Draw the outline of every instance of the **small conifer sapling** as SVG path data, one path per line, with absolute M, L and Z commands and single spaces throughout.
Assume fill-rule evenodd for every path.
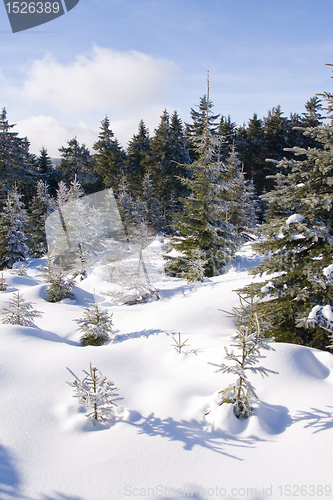
M 67 384 L 74 388 L 75 396 L 79 398 L 79 403 L 92 410 L 87 416 L 92 418 L 95 420 L 101 420 L 103 421 L 110 418 L 114 418 L 119 415 L 119 411 L 116 410 L 118 405 L 114 402 L 124 398 L 119 398 L 117 393 L 118 389 L 114 387 L 114 383 L 108 380 L 107 377 L 103 376 L 99 370 L 90 363 L 90 367 L 89 372 L 83 370 L 85 376 L 81 381 L 68 367 L 67 369 L 73 376 L 75 380 L 72 382 L 67 382 Z
M 220 400 L 219 405 L 226 403 L 234 405 L 233 411 L 236 417 L 247 419 L 253 410 L 253 402 L 258 398 L 254 388 L 247 377 L 247 372 L 258 373 L 263 377 L 268 376 L 269 373 L 278 373 L 261 366 L 257 366 L 259 359 L 263 358 L 260 352 L 261 349 L 270 350 L 274 350 L 269 344 L 275 338 L 263 338 L 261 335 L 259 319 L 255 309 L 256 304 L 251 287 L 251 292 L 249 297 L 242 297 L 239 292 L 240 308 L 234 308 L 231 317 L 235 317 L 239 326 L 236 333 L 233 337 L 234 343 L 230 345 L 236 348 L 238 352 L 230 351 L 225 347 L 226 359 L 234 363 L 233 365 L 208 363 L 219 368 L 215 372 L 230 373 L 236 376 L 235 381 L 219 392 Z
M 171 346 L 180 354 L 181 354 L 181 349 L 184 347 L 189 347 L 189 345 L 185 343 L 189 340 L 187 338 L 183 343 L 181 340 L 181 336 L 179 331 L 178 337 L 178 341 L 174 338 L 172 339 L 175 343 L 176 344 Z
M 112 329 L 113 324 L 112 321 L 112 313 L 110 316 L 105 309 L 102 309 L 94 294 L 94 303 L 92 303 L 90 307 L 84 309 L 84 314 L 82 319 L 73 320 L 79 325 L 78 329 L 82 334 L 80 341 L 83 346 L 93 345 L 94 346 L 100 346 L 110 339 L 114 333 Z
M 2 323 L 15 325 L 26 326 L 34 326 L 34 319 L 42 316 L 42 312 L 34 310 L 31 303 L 24 300 L 22 296 L 18 291 L 9 302 L 5 304 L 3 308 L 1 313 L 3 316 Z
M 5 291 L 7 288 L 7 284 L 4 277 L 3 278 L 3 273 L 1 273 L 0 280 L 0 291 Z

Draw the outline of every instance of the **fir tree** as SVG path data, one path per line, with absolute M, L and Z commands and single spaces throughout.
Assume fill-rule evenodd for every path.
M 69 182 L 74 176 L 87 193 L 94 192 L 96 186 L 99 178 L 93 172 L 94 167 L 91 155 L 85 144 L 80 145 L 76 137 L 68 141 L 67 140 L 68 147 L 59 148 L 61 159 L 61 161 L 57 169 L 61 174 L 62 180 Z
M 50 284 L 46 291 L 47 291 L 48 299 L 49 302 L 57 302 L 67 298 L 73 299 L 74 297 L 72 290 L 75 284 L 73 280 L 67 278 L 66 273 L 62 270 L 61 261 L 59 266 L 52 262 L 50 258 L 48 260 L 47 266 L 42 268 L 42 273 L 46 282 Z
M 114 418 L 119 415 L 119 411 L 115 409 L 119 406 L 114 402 L 121 399 L 116 392 L 119 390 L 114 387 L 114 383 L 110 381 L 95 367 L 94 368 L 90 362 L 90 368 L 89 372 L 83 370 L 85 377 L 81 380 L 68 368 L 67 368 L 75 380 L 71 383 L 67 382 L 68 385 L 74 388 L 75 396 L 79 398 L 79 403 L 92 410 L 87 416 L 97 420 L 101 420 L 103 421 L 110 418 Z
M 141 120 L 138 129 L 138 133 L 132 137 L 128 144 L 126 159 L 126 177 L 130 192 L 133 196 L 138 196 L 141 192 L 140 188 L 149 162 L 150 142 L 149 132 L 143 120 Z
M 42 179 L 37 182 L 36 194 L 32 200 L 29 209 L 29 234 L 32 244 L 32 255 L 37 258 L 41 257 L 47 253 L 47 242 L 45 228 L 45 222 L 52 209 L 52 202 L 48 190 L 48 185 Z
M 98 141 L 94 142 L 93 149 L 97 151 L 94 157 L 95 173 L 101 176 L 105 188 L 112 188 L 114 193 L 117 194 L 120 181 L 124 173 L 125 159 L 125 154 L 114 135 L 113 131 L 110 128 L 110 122 L 107 116 L 101 123 L 101 131 L 98 137 Z
M 191 177 L 182 180 L 192 193 L 187 197 L 183 199 L 184 208 L 182 213 L 178 213 L 175 217 L 175 221 L 172 227 L 175 233 L 170 242 L 167 258 L 167 271 L 186 277 L 192 274 L 193 251 L 203 251 L 202 260 L 207 262 L 205 266 L 205 276 L 211 276 L 218 275 L 226 262 L 231 257 L 237 246 L 237 238 L 234 233 L 235 229 L 227 220 L 228 208 L 230 204 L 225 195 L 230 186 L 229 182 L 224 178 L 227 168 L 220 158 L 220 149 L 221 141 L 219 136 L 210 131 L 210 121 L 209 98 L 206 113 L 206 127 L 202 136 L 196 137 L 195 142 L 198 155 L 198 160 L 188 166 Z M 170 250 L 176 250 L 178 255 L 174 257 L 170 254 Z
M 259 301 L 255 299 L 251 283 L 250 291 L 250 295 L 245 297 L 238 293 L 240 304 L 240 308 L 234 308 L 230 316 L 236 319 L 238 327 L 236 334 L 233 337 L 234 343 L 230 345 L 238 350 L 238 354 L 235 354 L 233 350 L 229 352 L 225 347 L 226 359 L 234 363 L 234 365 L 208 363 L 219 368 L 215 372 L 230 373 L 236 375 L 236 380 L 226 388 L 219 392 L 219 405 L 226 404 L 233 404 L 233 409 L 234 413 L 237 418 L 247 418 L 253 410 L 253 402 L 258 398 L 254 388 L 248 379 L 246 373 L 249 371 L 255 374 L 259 373 L 263 377 L 275 372 L 261 366 L 257 366 L 259 359 L 264 358 L 260 352 L 261 349 L 270 350 L 274 350 L 269 344 L 275 338 L 264 338 L 261 333 L 259 317 L 256 311 Z
M 0 280 L 0 291 L 5 291 L 7 288 L 8 287 L 5 279 L 3 276 L 3 273 L 1 273 Z
M 33 309 L 32 303 L 25 301 L 18 291 L 9 302 L 5 304 L 3 308 L 1 313 L 3 317 L 2 323 L 15 325 L 28 326 L 34 326 L 34 319 L 42 316 L 42 313 Z
M 12 185 L 16 184 L 20 189 L 22 193 L 24 193 L 30 190 L 33 181 L 29 171 L 30 166 L 28 162 L 29 150 L 30 145 L 27 139 L 18 137 L 18 133 L 11 130 L 15 125 L 8 122 L 6 108 L 3 108 L 0 114 L 0 182 L 2 186 L 2 192 L 0 192 L 1 197 L 1 201 L 0 205 L 3 205 L 3 200 L 5 200 L 5 190 L 8 191 L 8 185 Z
M 82 333 L 80 340 L 83 346 L 93 345 L 94 346 L 100 346 L 110 339 L 114 333 L 112 329 L 112 313 L 110 316 L 107 311 L 102 309 L 94 294 L 94 301 L 89 308 L 84 308 L 84 314 L 82 319 L 75 320 L 79 326 L 78 330 Z
M 8 193 L 6 203 L 1 217 L 0 226 L 0 269 L 7 267 L 12 267 L 15 262 L 19 261 L 23 261 L 29 256 L 29 249 L 26 243 L 28 239 L 26 232 L 28 219 L 25 209 L 21 201 L 21 196 L 18 192 L 17 188 L 15 187 L 12 192 Z
M 35 167 L 34 172 L 38 177 L 39 181 L 42 181 L 49 186 L 50 193 L 53 197 L 57 188 L 58 181 L 60 181 L 60 173 L 56 171 L 54 167 L 51 159 L 48 153 L 46 148 L 42 147 L 38 156 L 35 161 Z
M 314 306 L 333 305 L 332 287 L 323 278 L 322 270 L 332 263 L 333 210 L 332 212 L 333 194 L 332 182 L 333 174 L 333 113 L 333 96 L 325 93 L 324 97 L 328 104 L 330 122 L 325 125 L 306 129 L 305 134 L 315 138 L 322 146 L 305 150 L 296 146 L 288 151 L 294 152 L 295 158 L 291 160 L 283 160 L 277 164 L 279 173 L 274 176 L 276 188 L 265 195 L 269 205 L 266 223 L 262 226 L 263 240 L 254 245 L 255 250 L 265 257 L 261 264 L 252 269 L 252 274 L 261 276 L 265 273 L 271 275 L 264 281 L 255 285 L 255 292 L 267 298 L 261 305 L 261 309 L 270 320 L 270 330 L 278 340 L 299 343 L 319 348 L 325 348 L 327 341 L 326 332 L 319 328 L 307 329 L 300 325 L 300 320 L 307 317 Z

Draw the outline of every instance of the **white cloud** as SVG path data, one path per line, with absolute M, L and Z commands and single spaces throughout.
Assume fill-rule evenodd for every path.
M 98 138 L 100 123 L 95 127 L 91 127 L 85 122 L 81 121 L 76 124 L 70 125 L 65 124 L 50 116 L 39 115 L 17 121 L 14 131 L 18 132 L 20 137 L 27 137 L 30 142 L 30 152 L 38 155 L 43 146 L 47 149 L 50 157 L 59 157 L 58 147 L 66 146 L 68 140 L 76 137 L 80 144 L 84 142 L 93 155 L 94 152 L 92 147 Z M 110 120 L 110 127 L 121 145 L 125 148 L 132 136 L 137 133 L 139 122 L 142 118 L 153 136 L 155 126 L 157 127 L 163 110 L 158 105 L 152 106 L 145 110 L 143 114 L 139 111 L 135 113 L 129 114 L 121 120 Z
M 67 146 L 67 141 L 77 136 L 79 143 L 85 143 L 89 149 L 97 139 L 98 131 L 88 127 L 83 121 L 73 126 L 62 124 L 52 117 L 40 115 L 41 116 L 34 116 L 30 118 L 18 121 L 14 130 L 18 132 L 20 137 L 26 136 L 31 144 L 30 151 L 35 154 L 39 154 L 40 149 L 44 146 L 51 157 L 60 157 L 58 149 L 62 146 Z
M 25 80 L 21 87 L 15 90 L 15 97 L 23 103 L 31 105 L 41 105 L 49 109 L 64 113 L 95 111 L 105 112 L 111 109 L 124 112 L 134 108 L 142 108 L 153 102 L 162 98 L 166 93 L 171 82 L 180 70 L 173 62 L 167 60 L 154 58 L 149 55 L 135 51 L 127 52 L 121 52 L 94 45 L 90 57 L 81 55 L 77 56 L 75 61 L 65 64 L 58 61 L 50 54 L 41 59 L 35 60 L 27 70 Z

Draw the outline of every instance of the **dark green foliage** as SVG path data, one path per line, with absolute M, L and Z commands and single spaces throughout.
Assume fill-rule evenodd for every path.
M 101 121 L 100 133 L 96 142 L 94 143 L 93 148 L 96 152 L 94 156 L 95 173 L 99 175 L 102 179 L 104 189 L 105 188 L 112 188 L 115 194 L 117 194 L 121 178 L 122 178 L 125 172 L 125 154 L 114 135 L 113 131 L 110 128 L 110 122 L 107 116 Z
M 92 158 L 89 151 L 84 144 L 80 145 L 76 138 L 67 141 L 69 147 L 62 147 L 58 149 L 61 154 L 61 160 L 60 164 L 57 168 L 57 171 L 61 173 L 61 179 L 68 183 L 75 177 L 87 194 L 94 192 L 98 182 L 98 177 L 93 172 L 94 167 Z
M 23 195 L 29 192 L 33 184 L 33 179 L 30 172 L 29 155 L 29 143 L 27 138 L 19 138 L 18 133 L 11 130 L 16 124 L 9 124 L 7 117 L 7 112 L 4 107 L 0 115 L 0 181 L 2 188 L 0 194 L 0 205 L 3 206 L 6 196 L 6 191 L 9 185 L 17 185 Z
M 194 252 L 199 251 L 203 252 L 199 259 L 204 262 L 204 274 L 208 277 L 220 274 L 222 267 L 232 255 L 237 246 L 237 239 L 234 226 L 227 221 L 227 214 L 230 203 L 226 198 L 225 192 L 229 189 L 228 183 L 224 178 L 227 168 L 219 159 L 219 137 L 207 130 L 205 135 L 198 139 L 197 146 L 199 154 L 199 159 L 190 165 L 191 173 L 191 178 L 182 180 L 192 193 L 182 200 L 184 205 L 183 213 L 177 213 L 173 227 L 175 233 L 171 240 L 170 247 L 180 253 L 177 257 L 167 256 L 167 268 L 169 272 L 175 273 L 191 280 L 194 258 L 199 258 L 199 254 L 195 257 Z
M 99 303 L 94 295 L 94 301 L 88 308 L 84 308 L 84 314 L 82 319 L 75 320 L 78 325 L 79 325 L 78 330 L 83 334 L 80 339 L 82 345 L 85 346 L 91 345 L 92 346 L 100 346 L 110 339 L 113 334 L 112 325 L 112 313 L 110 316 L 108 312 L 100 307 Z
M 23 261 L 29 256 L 29 249 L 27 245 L 28 240 L 27 233 L 27 224 L 28 220 L 26 212 L 21 200 L 21 196 L 18 192 L 16 186 L 12 191 L 7 194 L 7 199 L 1 215 L 0 224 L 0 269 L 13 266 L 15 262 Z
M 40 180 L 37 184 L 37 191 L 29 207 L 29 221 L 28 228 L 31 244 L 31 252 L 33 256 L 38 258 L 41 257 L 47 253 L 47 243 L 45 229 L 45 222 L 47 217 L 51 212 L 51 199 L 48 192 L 48 186 L 44 181 Z
M 150 144 L 149 132 L 142 119 L 139 124 L 138 133 L 132 137 L 128 144 L 127 150 L 126 167 L 126 177 L 129 188 L 132 195 L 137 196 L 141 193 L 141 187 L 147 167 L 147 163 L 149 162 Z
M 278 162 L 277 167 L 280 171 L 275 177 L 275 188 L 265 195 L 269 205 L 266 222 L 261 229 L 264 239 L 254 246 L 256 251 L 265 257 L 262 263 L 251 271 L 255 275 L 274 274 L 263 282 L 255 284 L 255 292 L 267 300 L 260 305 L 261 309 L 270 320 L 270 331 L 278 341 L 288 341 L 324 349 L 328 342 L 326 332 L 318 327 L 311 329 L 304 326 L 306 317 L 315 305 L 333 304 L 332 288 L 322 270 L 332 263 L 333 209 L 333 122 L 330 114 L 330 124 L 307 129 L 304 134 L 313 138 L 320 143 L 320 147 L 304 149 L 297 147 L 290 149 L 296 158 L 289 160 Z M 332 108 L 333 97 L 328 93 L 324 95 L 328 105 L 328 109 Z

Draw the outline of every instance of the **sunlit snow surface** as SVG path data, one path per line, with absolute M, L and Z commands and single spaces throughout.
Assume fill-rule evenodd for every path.
M 74 287 L 75 302 L 67 299 L 59 303 L 47 303 L 46 286 L 38 268 L 42 260 L 29 261 L 28 276 L 19 277 L 12 271 L 3 271 L 9 288 L 0 294 L 0 305 L 5 303 L 18 291 L 43 314 L 32 328 L 0 324 L 0 391 L 1 410 L 0 429 L 0 500 L 119 500 L 129 498 L 180 500 L 184 498 L 205 499 L 282 499 L 289 484 L 301 499 L 309 497 L 296 488 L 304 485 L 312 498 L 328 498 L 331 477 L 333 446 L 333 357 L 330 353 L 295 345 L 279 344 L 262 361 L 262 365 L 279 373 L 263 379 L 258 375 L 249 376 L 260 399 L 252 416 L 246 421 L 236 420 L 230 406 L 218 407 L 214 402 L 217 392 L 228 385 L 231 376 L 221 376 L 208 362 L 221 363 L 235 329 L 232 320 L 218 309 L 228 310 L 237 305 L 236 289 L 252 281 L 246 269 L 257 262 L 247 244 L 223 275 L 187 286 L 186 281 L 164 276 L 160 257 L 162 242 L 158 240 L 145 250 L 153 283 L 160 291 L 161 300 L 130 306 L 116 304 L 109 293 L 112 285 L 104 280 L 102 269 L 89 269 L 87 278 Z M 79 377 L 91 362 L 119 388 L 125 413 L 123 418 L 96 424 L 85 416 L 86 410 L 79 405 L 66 381 L 72 381 L 66 365 Z M 82 316 L 82 308 L 92 300 L 94 288 L 97 297 L 113 316 L 115 341 L 101 347 L 80 347 L 76 319 Z M 172 336 L 179 333 L 189 345 L 181 355 L 172 348 Z

